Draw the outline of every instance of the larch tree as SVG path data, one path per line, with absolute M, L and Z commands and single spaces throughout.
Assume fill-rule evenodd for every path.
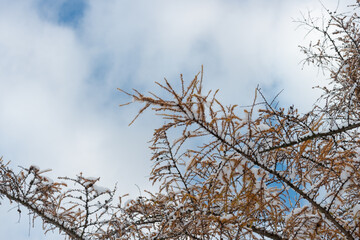
M 300 49 L 306 56 L 304 62 L 320 67 L 329 77 L 329 85 L 322 87 L 323 93 L 311 111 L 301 115 L 295 108 L 284 109 L 265 99 L 260 88 L 256 89 L 256 96 L 252 106 L 240 110 L 237 105 L 224 106 L 216 98 L 218 91 L 203 92 L 203 70 L 188 84 L 181 78 L 179 89 L 175 89 L 167 80 L 162 84 L 158 82 L 162 94 L 144 94 L 135 90 L 132 94 L 121 90 L 132 98 L 131 104 L 144 104 L 138 115 L 149 108 L 167 122 L 154 131 L 151 148 L 153 152 L 153 167 L 150 180 L 160 185 L 158 192 L 148 192 L 147 197 L 140 197 L 124 203 L 121 197 L 116 197 L 115 189 L 111 190 L 98 185 L 99 178 L 86 178 L 81 174 L 73 178 L 66 177 L 53 181 L 44 175 L 45 171 L 34 165 L 16 172 L 2 159 L 0 163 L 0 197 L 28 208 L 34 218 L 42 218 L 45 232 L 57 229 L 68 239 L 247 239 L 360 239 L 360 137 L 359 133 L 360 123 L 360 18 L 357 14 L 360 6 L 358 2 L 349 7 L 350 11 L 346 13 L 327 12 L 326 18 L 316 19 L 309 15 L 300 20 L 300 24 L 322 34 L 320 40 Z

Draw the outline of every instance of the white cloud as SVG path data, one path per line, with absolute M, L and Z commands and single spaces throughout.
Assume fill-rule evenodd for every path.
M 187 78 L 192 78 L 195 73 L 200 70 L 200 66 L 204 63 L 206 78 L 205 84 L 211 88 L 221 88 L 224 100 L 228 103 L 234 102 L 247 104 L 253 100 L 237 89 L 254 89 L 257 84 L 271 90 L 270 98 L 282 89 L 286 89 L 281 99 L 287 104 L 303 105 L 308 108 L 313 102 L 317 95 L 310 87 L 316 84 L 316 69 L 310 67 L 301 72 L 300 60 L 304 57 L 299 53 L 298 45 L 306 32 L 301 30 L 295 31 L 298 24 L 292 22 L 292 18 L 300 17 L 300 10 L 315 9 L 321 7 L 311 1 L 304 1 L 296 4 L 282 1 L 272 2 L 253 1 L 242 3 L 234 1 L 180 1 L 153 1 L 149 2 L 139 1 L 92 1 L 90 9 L 84 20 L 83 38 L 88 47 L 92 49 L 93 59 L 110 59 L 111 65 L 106 79 L 109 86 L 120 80 L 125 80 L 122 84 L 128 83 L 125 79 L 132 79 L 137 87 L 151 88 L 153 81 L 167 77 L 176 83 L 179 73 L 184 73 Z M 299 89 L 308 98 L 300 100 L 294 92 L 298 93 Z M 276 81 L 276 89 L 272 88 Z
M 296 46 L 302 41 L 303 31 L 295 31 L 296 26 L 290 18 L 299 16 L 299 10 L 306 10 L 306 6 L 320 8 L 311 1 L 290 2 L 286 1 L 159 1 L 124 1 L 120 0 L 98 1 L 91 0 L 83 18 L 77 28 L 61 26 L 47 18 L 41 17 L 35 1 L 0 1 L 0 153 L 7 159 L 13 161 L 13 166 L 36 164 L 44 168 L 54 168 L 54 175 L 73 176 L 81 171 L 86 175 L 102 176 L 102 185 L 110 186 L 118 181 L 120 192 L 137 194 L 136 183 L 143 189 L 151 187 L 147 180 L 151 165 L 146 143 L 152 137 L 152 130 L 159 121 L 150 114 L 138 120 L 130 129 L 127 125 L 136 113 L 136 107 L 118 109 L 117 105 L 128 100 L 115 90 L 117 86 L 128 90 L 134 87 L 144 90 L 154 89 L 154 82 L 166 77 L 172 82 L 177 83 L 179 73 L 184 73 L 186 79 L 191 79 L 203 63 L 205 68 L 205 88 L 221 88 L 221 99 L 227 103 L 248 104 L 252 102 L 254 88 L 258 83 L 265 89 L 268 96 L 272 97 L 281 89 L 285 90 L 280 99 L 286 106 L 294 103 L 305 108 L 309 107 L 317 95 L 310 88 L 315 84 L 316 70 L 309 68 L 302 72 L 298 63 L 302 58 Z M 5 223 L 1 217 L 0 232 L 5 232 L 8 227 L 14 230 L 13 221 Z M 39 226 L 28 239 L 37 239 Z M 22 227 L 18 234 L 27 235 L 27 229 Z M 53 235 L 46 239 L 54 239 Z M 22 222 L 28 221 L 23 217 Z

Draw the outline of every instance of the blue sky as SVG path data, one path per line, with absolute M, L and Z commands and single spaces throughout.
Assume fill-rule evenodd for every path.
M 153 189 L 147 180 L 151 167 L 148 143 L 152 136 L 152 132 L 162 121 L 148 113 L 131 127 L 127 126 L 138 109 L 134 106 L 119 109 L 118 105 L 129 100 L 116 90 L 117 86 L 126 90 L 134 88 L 144 91 L 157 91 L 153 82 L 160 81 L 165 77 L 171 82 L 176 84 L 181 72 L 188 81 L 204 66 L 205 74 L 204 86 L 208 89 L 221 89 L 219 96 L 223 103 L 245 105 L 252 103 L 254 89 L 259 83 L 270 99 L 283 89 L 279 99 L 285 107 L 293 104 L 303 110 L 309 109 L 319 94 L 310 87 L 320 84 L 322 77 L 315 68 L 307 67 L 302 71 L 299 62 L 303 58 L 297 46 L 308 41 L 302 37 L 307 32 L 301 29 L 295 31 L 297 26 L 291 19 L 300 17 L 300 11 L 314 10 L 316 15 L 321 7 L 318 1 L 309 0 L 297 1 L 239 1 L 207 0 L 192 1 L 138 0 L 131 1 L 119 0 L 96 1 L 66 0 L 21 0 L 17 1 L 1 0 L 0 6 L 0 154 L 7 160 L 11 160 L 14 168 L 19 165 L 26 167 L 33 164 L 54 170 L 51 176 L 73 176 L 80 172 L 90 176 L 100 176 L 102 185 L 112 187 L 117 181 L 119 192 L 134 195 L 138 193 L 137 184 L 142 189 Z M 18 217 L 16 210 L 9 211 L 9 207 L 5 203 L 0 209 L 0 237 L 6 239 L 57 239 L 56 234 L 43 237 L 39 221 L 29 233 L 27 214 L 22 215 L 20 224 L 16 224 Z M 328 0 L 323 3 L 331 8 L 338 2 Z
M 64 25 L 71 27 L 78 27 L 81 21 L 88 6 L 88 2 L 83 0 L 58 0 L 54 1 L 42 0 L 36 0 L 35 3 L 37 10 L 38 15 L 46 20 L 54 22 L 55 24 Z

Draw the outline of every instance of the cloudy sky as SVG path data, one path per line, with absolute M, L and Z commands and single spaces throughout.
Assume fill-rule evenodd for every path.
M 280 90 L 285 89 L 278 100 L 285 107 L 294 104 L 303 112 L 310 108 L 319 94 L 310 87 L 319 84 L 324 77 L 311 67 L 303 69 L 299 63 L 303 58 L 297 46 L 310 40 L 304 38 L 306 31 L 297 27 L 293 20 L 301 17 L 300 12 L 313 11 L 315 15 L 320 13 L 321 4 L 314 0 L 289 1 L 281 0 L 268 1 L 228 0 L 128 0 L 0 0 L 0 156 L 12 161 L 12 167 L 33 165 L 54 169 L 50 176 L 74 176 L 80 172 L 87 176 L 100 176 L 102 185 L 110 187 L 117 183 L 119 192 L 136 195 L 139 189 L 152 189 L 147 179 L 151 170 L 150 153 L 147 142 L 151 139 L 153 129 L 163 122 L 149 112 L 128 128 L 128 124 L 138 111 L 136 106 L 118 108 L 119 104 L 127 102 L 128 98 L 117 91 L 118 87 L 126 90 L 157 91 L 153 81 L 160 81 L 165 77 L 171 82 L 176 83 L 181 72 L 188 81 L 204 66 L 205 74 L 204 86 L 208 89 L 221 89 L 219 96 L 224 103 L 246 105 L 252 102 L 254 89 L 258 83 L 268 98 L 274 97 Z M 63 239 L 55 233 L 43 236 L 40 223 L 36 221 L 34 229 L 30 228 L 25 209 L 20 222 L 15 208 L 11 210 L 4 200 L 0 211 L 0 237 L 6 239 Z M 332 0 L 322 2 L 332 10 L 338 1 Z M 341 1 L 341 6 L 350 1 Z

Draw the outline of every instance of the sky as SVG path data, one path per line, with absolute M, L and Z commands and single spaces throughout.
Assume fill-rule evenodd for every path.
M 291 1 L 241 0 L 135 0 L 131 1 L 119 0 L 98 1 L 94 0 L 0 0 L 0 155 L 6 160 L 11 160 L 11 166 L 16 169 L 20 166 L 27 167 L 33 164 L 54 170 L 48 176 L 74 176 L 81 172 L 86 176 L 101 176 L 100 184 L 111 188 L 117 183 L 119 193 L 128 193 L 135 197 L 140 190 L 154 190 L 148 179 L 151 169 L 149 141 L 152 137 L 153 130 L 164 122 L 151 113 L 146 113 L 132 125 L 128 126 L 140 106 L 129 106 L 120 108 L 119 104 L 129 101 L 128 97 L 115 89 L 120 88 L 125 90 L 158 91 L 154 83 L 166 77 L 171 83 L 177 84 L 181 72 L 189 82 L 204 64 L 204 89 L 220 89 L 219 98 L 225 104 L 250 105 L 253 100 L 255 87 L 259 84 L 266 96 L 272 98 L 283 89 L 279 99 L 281 106 L 287 107 L 294 104 L 302 112 L 309 110 L 319 94 L 312 86 L 326 83 L 325 78 L 318 70 L 310 66 L 301 67 L 300 61 L 304 58 L 297 45 L 307 44 L 310 39 L 303 36 L 308 32 L 292 20 L 301 18 L 301 13 L 321 14 L 321 3 L 314 0 Z M 0 238 L 5 239 L 64 239 L 54 232 L 44 236 L 38 220 L 32 229 L 25 210 L 20 219 L 16 211 L 3 199 L 0 211 Z M 323 0 L 323 4 L 333 10 L 338 2 L 334 0 Z M 340 1 L 341 7 L 352 1 Z

